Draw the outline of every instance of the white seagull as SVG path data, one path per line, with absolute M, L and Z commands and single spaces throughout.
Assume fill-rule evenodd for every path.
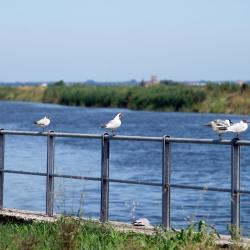
M 232 132 L 237 134 L 237 137 L 239 137 L 239 134 L 247 130 L 248 126 L 248 121 L 246 120 L 241 120 L 240 122 L 236 123 L 233 124 L 228 127 L 227 130 L 228 132 Z
M 213 131 L 219 136 L 219 139 L 222 139 L 222 134 L 226 133 L 227 131 L 228 133 L 228 128 L 233 124 L 231 120 L 229 119 L 224 120 L 218 119 L 212 121 L 208 124 L 205 124 L 205 126 L 208 126 L 212 127 Z
M 115 118 L 111 120 L 107 123 L 106 124 L 101 126 L 103 128 L 111 129 L 112 131 L 113 136 L 115 135 L 114 132 L 114 130 L 120 127 L 121 125 L 121 119 L 123 115 L 121 114 L 123 113 L 118 113 L 115 117 Z
M 153 226 L 151 225 L 149 220 L 146 218 L 141 218 L 137 220 L 133 222 L 132 221 L 132 225 L 137 226 L 142 226 L 149 227 Z
M 48 126 L 50 124 L 51 120 L 52 119 L 48 116 L 45 116 L 45 117 L 39 120 L 35 121 L 34 120 L 34 124 L 38 126 L 43 128 L 43 132 L 44 130 L 44 128 Z

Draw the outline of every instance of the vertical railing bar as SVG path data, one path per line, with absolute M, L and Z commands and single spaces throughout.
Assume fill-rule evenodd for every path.
M 171 228 L 171 218 L 170 214 L 171 194 L 170 184 L 171 170 L 171 143 L 165 139 L 171 137 L 169 136 L 165 136 L 163 137 L 162 158 L 162 227 L 168 230 L 169 229 Z
M 4 170 L 4 161 L 5 145 L 5 136 L 1 131 L 3 131 L 3 129 L 0 129 L 0 165 L 0 170 Z M 0 209 L 4 208 L 3 207 L 4 190 L 4 172 L 2 171 L 0 171 Z
M 54 175 L 53 177 L 54 171 L 54 163 L 55 143 L 55 137 L 50 133 L 54 131 L 49 131 L 47 138 L 47 169 L 46 188 L 46 214 L 49 216 L 53 216 L 54 198 Z
M 232 237 L 237 237 L 238 234 L 239 236 L 240 230 L 240 191 L 239 193 L 240 187 L 240 146 L 236 144 L 237 140 L 239 140 L 238 138 L 234 138 L 232 141 L 231 152 L 231 223 L 234 228 L 232 228 Z
M 109 174 L 109 164 L 110 144 L 109 135 L 108 133 L 104 133 L 102 137 L 102 149 L 101 168 L 101 200 L 100 219 L 103 223 L 104 222 L 108 221 L 109 217 L 109 180 L 108 182 Z

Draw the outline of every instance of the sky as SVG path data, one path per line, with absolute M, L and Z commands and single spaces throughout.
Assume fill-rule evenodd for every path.
M 100 81 L 122 81 L 132 79 L 141 80 L 149 79 L 151 75 L 157 75 L 159 79 L 168 79 L 181 81 L 216 80 L 250 80 L 250 0 L 122 0 L 10 0 L 6 1 L 0 0 L 0 81 L 10 82 L 17 81 L 85 81 L 89 79 Z

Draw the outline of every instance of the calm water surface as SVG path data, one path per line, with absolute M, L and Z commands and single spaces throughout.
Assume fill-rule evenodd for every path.
M 234 121 L 249 117 L 234 115 L 162 112 L 151 112 L 114 109 L 68 107 L 56 105 L 19 102 L 0 102 L 0 110 L 1 114 L 0 127 L 5 129 L 16 130 L 27 130 L 40 131 L 33 125 L 33 121 L 45 115 L 50 115 L 53 119 L 50 128 L 58 132 L 99 133 L 104 131 L 98 126 L 113 117 L 117 112 L 123 112 L 124 116 L 123 124 L 118 133 L 124 135 L 160 136 L 169 135 L 174 137 L 217 138 L 211 130 L 201 125 L 215 118 L 230 118 Z M 230 147 L 215 145 L 198 145 L 174 144 L 172 148 L 172 173 L 171 182 L 177 184 L 189 184 L 207 186 L 230 187 Z M 195 221 L 204 220 L 213 225 L 222 233 L 227 233 L 227 226 L 230 222 L 230 194 L 207 191 L 194 191 L 178 189 L 173 189 L 171 194 L 172 204 L 171 210 L 172 226 L 176 228 L 182 228 Z M 151 142 L 139 142 L 111 141 L 110 170 L 110 178 L 143 180 L 161 182 L 161 143 Z M 110 219 L 129 222 L 134 217 L 147 217 L 153 224 L 161 224 L 161 187 L 154 187 L 110 183 Z M 55 173 L 100 177 L 101 151 L 100 141 L 91 139 L 56 138 Z M 100 202 L 100 183 L 97 182 L 55 178 L 55 209 L 56 213 L 80 214 L 86 217 L 99 218 Z M 13 208 L 41 211 L 45 211 L 45 178 L 41 177 L 10 174 L 5 174 L 5 186 L 4 207 Z M 46 171 L 46 138 L 23 136 L 6 136 L 6 155 L 5 168 L 14 170 L 37 171 Z M 241 188 L 250 190 L 250 147 L 242 147 L 241 156 Z M 250 195 L 241 195 L 241 223 L 244 235 L 250 235 Z M 241 136 L 245 139 L 250 139 L 250 131 Z M 229 134 L 224 137 L 230 139 L 233 135 Z

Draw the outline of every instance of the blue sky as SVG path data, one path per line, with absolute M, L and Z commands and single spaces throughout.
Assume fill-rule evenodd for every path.
M 66 0 L 9 0 L 0 2 L 0 81 L 54 81 L 62 79 L 66 81 L 84 81 L 88 79 L 93 79 L 101 81 L 110 81 L 134 79 L 140 80 L 149 78 L 152 74 L 156 74 L 160 79 L 187 80 L 250 80 L 250 0 L 125 0 Z

